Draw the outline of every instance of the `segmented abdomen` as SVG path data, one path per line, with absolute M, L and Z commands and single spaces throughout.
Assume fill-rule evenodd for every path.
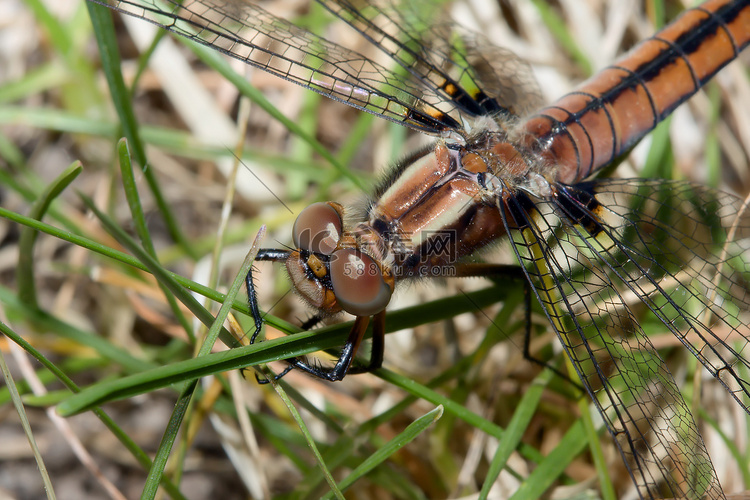
M 750 40 L 750 0 L 714 0 L 684 12 L 678 19 L 639 45 L 613 65 L 605 69 L 573 91 L 528 119 L 523 126 L 527 133 L 526 146 L 540 153 L 547 162 L 558 166 L 557 181 L 569 184 L 579 181 L 610 162 L 631 147 L 677 107 L 696 92 L 719 70 L 734 59 Z

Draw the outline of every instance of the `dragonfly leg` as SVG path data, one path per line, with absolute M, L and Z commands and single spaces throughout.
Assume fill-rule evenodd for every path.
M 574 386 L 580 391 L 584 391 L 584 387 L 580 383 L 573 379 L 567 374 L 546 362 L 533 356 L 530 346 L 531 342 L 531 292 L 529 284 L 527 280 L 524 285 L 524 296 L 526 311 L 526 331 L 524 336 L 523 353 L 524 358 L 528 361 L 550 370 L 562 379 L 567 381 Z
M 263 323 L 263 318 L 259 310 L 256 290 L 253 275 L 253 267 L 251 266 L 247 273 L 245 281 L 248 299 L 251 315 L 255 324 L 255 329 L 250 339 L 250 344 L 254 343 L 261 331 Z M 286 250 L 270 249 L 260 249 L 255 259 L 257 261 L 262 261 L 283 262 L 288 259 L 291 252 Z
M 382 311 L 374 316 L 373 331 L 370 360 L 366 365 L 352 366 L 354 360 L 369 323 L 369 317 L 357 317 L 347 340 L 342 349 L 338 360 L 335 366 L 329 370 L 310 365 L 298 358 L 287 360 L 290 366 L 274 378 L 278 378 L 288 373 L 291 369 L 296 368 L 321 379 L 332 381 L 340 381 L 348 374 L 355 374 L 366 373 L 376 370 L 382 366 L 384 355 L 385 311 Z
M 259 336 L 264 321 L 259 309 L 253 274 L 252 266 L 248 271 L 245 281 L 250 311 L 256 328 L 250 338 L 249 344 L 254 344 Z M 269 249 L 261 249 L 256 257 L 257 261 L 267 261 L 282 262 L 286 260 L 291 252 L 285 250 Z M 281 378 L 294 368 L 289 359 L 290 365 L 280 373 L 274 376 L 274 381 Z M 256 381 L 260 384 L 264 384 L 269 383 L 269 380 L 260 378 L 260 376 L 256 371 L 255 375 Z
M 525 324 L 525 328 L 523 348 L 523 355 L 526 360 L 542 367 L 547 368 L 563 379 L 568 381 L 581 390 L 583 390 L 582 386 L 567 375 L 544 361 L 533 356 L 530 348 L 532 333 L 532 323 L 531 318 L 532 302 L 531 286 L 522 267 L 515 265 L 494 264 L 482 263 L 467 263 L 457 267 L 457 277 L 482 277 L 495 281 L 508 279 L 522 282 L 524 290 Z
M 324 315 L 316 313 L 310 317 L 301 324 L 301 327 L 303 330 L 307 330 L 311 329 L 320 323 L 325 317 Z
M 347 340 L 343 347 L 336 365 L 329 370 L 314 366 L 298 358 L 291 358 L 284 360 L 289 364 L 283 371 L 273 376 L 273 380 L 278 380 L 296 368 L 316 377 L 327 380 L 336 381 L 343 379 L 347 373 L 363 373 L 377 369 L 382 365 L 384 349 L 385 310 L 375 315 L 371 356 L 370 360 L 367 365 L 351 367 L 352 363 L 366 331 L 369 321 L 369 317 L 357 317 Z M 264 320 L 259 310 L 252 267 L 245 278 L 248 298 L 251 315 L 255 324 L 255 329 L 250 339 L 251 344 L 255 343 L 261 331 Z M 256 260 L 284 261 L 288 256 L 288 252 L 279 250 L 264 250 L 260 251 Z M 321 317 L 317 315 L 304 323 L 306 329 L 320 321 Z M 270 380 L 262 379 L 256 372 L 256 380 L 263 385 Z
M 377 368 L 382 364 L 383 352 L 383 343 L 382 334 L 374 333 L 372 354 L 370 362 L 367 366 L 350 368 L 366 331 L 369 321 L 369 316 L 357 316 L 346 342 L 342 349 L 338 360 L 333 368 L 327 369 L 311 365 L 298 358 L 286 360 L 290 365 L 283 373 L 287 373 L 291 368 L 296 368 L 318 378 L 330 381 L 340 381 L 349 373 L 361 373 Z M 380 312 L 376 317 L 384 316 L 384 312 Z M 384 320 L 378 321 L 384 326 Z
M 263 323 L 263 318 L 259 310 L 256 291 L 252 273 L 253 272 L 252 267 L 248 270 L 245 281 L 251 315 L 255 325 L 255 329 L 250 339 L 250 344 L 254 344 L 261 331 Z

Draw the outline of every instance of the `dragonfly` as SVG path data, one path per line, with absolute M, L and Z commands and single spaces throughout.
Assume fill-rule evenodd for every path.
M 685 347 L 749 414 L 750 388 L 747 326 L 750 322 L 750 212 L 746 200 L 690 181 L 596 178 L 597 172 L 617 161 L 744 49 L 750 40 L 750 1 L 710 0 L 688 11 L 573 91 L 544 107 L 529 66 L 510 52 L 450 25 L 424 23 L 419 9 L 384 3 L 320 0 L 316 3 L 353 29 L 391 63 L 382 63 L 303 29 L 248 2 L 236 0 L 191 0 L 157 3 L 150 0 L 90 0 L 150 22 L 337 101 L 436 138 L 434 143 L 401 161 L 376 190 L 363 214 L 356 216 L 337 202 L 315 203 L 301 212 L 293 226 L 293 249 L 264 249 L 256 259 L 284 263 L 298 294 L 324 317 L 345 311 L 356 318 L 335 366 L 324 368 L 294 357 L 280 376 L 295 368 L 332 382 L 383 364 L 385 312 L 398 284 L 424 276 L 481 276 L 506 270 L 471 261 L 469 256 L 501 237 L 508 237 L 523 276 L 618 448 L 640 498 L 725 498 L 696 423 L 673 377 L 637 319 L 637 308 L 647 308 Z M 252 272 L 247 277 L 248 296 L 256 328 L 251 340 L 256 342 L 262 323 Z M 371 358 L 362 365 L 354 359 L 372 320 Z

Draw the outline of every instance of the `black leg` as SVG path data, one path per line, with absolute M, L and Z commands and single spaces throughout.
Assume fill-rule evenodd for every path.
M 251 266 L 246 276 L 246 288 L 250 310 L 255 326 L 255 330 L 250 339 L 250 344 L 254 343 L 261 331 L 263 323 L 263 318 L 258 307 L 257 294 L 255 288 L 253 276 L 253 267 Z M 272 249 L 260 249 L 255 259 L 257 261 L 263 261 L 282 262 L 289 258 L 291 252 L 286 250 Z
M 369 321 L 369 317 L 357 317 L 347 340 L 336 364 L 332 369 L 328 370 L 311 365 L 299 358 L 292 358 L 284 360 L 289 364 L 283 371 L 273 377 L 274 380 L 278 380 L 295 368 L 322 379 L 332 381 L 339 381 L 348 373 L 357 351 L 366 331 Z M 382 364 L 384 345 L 384 320 L 385 312 L 383 311 L 376 316 L 376 331 L 373 338 L 373 344 L 372 357 L 368 366 L 363 369 L 358 367 L 353 373 L 359 373 L 377 368 Z M 251 268 L 246 277 L 246 285 L 251 315 L 255 323 L 255 329 L 250 339 L 250 344 L 255 343 L 262 329 L 263 318 L 260 312 Z M 279 251 L 272 250 L 266 253 L 262 250 L 257 259 L 262 260 L 279 260 Z M 256 372 L 256 380 L 261 384 L 269 383 L 269 380 L 263 379 Z
M 253 276 L 253 268 L 251 267 L 246 276 L 246 287 L 250 311 L 255 325 L 255 329 L 250 339 L 249 343 L 254 344 L 259 336 L 264 321 L 259 309 Z M 283 262 L 289 257 L 290 252 L 285 250 L 271 249 L 261 249 L 256 257 L 255 261 L 264 261 Z M 293 365 L 290 364 L 284 371 L 274 376 L 275 381 L 279 379 L 293 369 Z M 258 383 L 265 384 L 269 382 L 267 379 L 261 379 L 259 374 L 255 371 L 255 376 Z
M 339 381 L 343 379 L 347 373 L 360 373 L 357 371 L 349 371 L 352 363 L 366 331 L 369 321 L 369 317 L 364 316 L 360 317 L 356 317 L 354 324 L 342 349 L 338 360 L 334 367 L 328 370 L 318 367 L 312 366 L 298 358 L 294 358 L 286 360 L 290 365 L 285 371 L 275 377 L 277 379 L 292 368 L 296 368 L 316 377 L 330 381 Z M 382 351 L 379 358 L 382 364 Z
M 246 286 L 250 311 L 255 325 L 255 329 L 250 339 L 250 344 L 254 344 L 261 331 L 263 323 L 263 319 L 259 310 L 256 291 L 252 274 L 252 266 L 246 276 Z
M 274 376 L 274 381 L 279 379 L 295 368 L 318 378 L 330 381 L 340 381 L 348 374 L 357 374 L 371 372 L 381 367 L 384 355 L 385 310 L 374 316 L 373 337 L 371 351 L 371 357 L 367 365 L 361 366 L 352 366 L 354 360 L 369 323 L 369 317 L 357 317 L 348 337 L 341 351 L 335 366 L 330 369 L 326 369 L 314 366 L 298 358 L 292 358 L 285 360 L 289 365 L 285 370 Z M 256 376 L 260 384 L 268 383 L 268 380 L 260 379 Z
M 315 314 L 306 320 L 300 325 L 303 330 L 307 330 L 311 329 L 320 323 L 325 317 L 323 314 Z
M 311 365 L 299 358 L 286 359 L 288 366 L 278 374 L 274 375 L 273 379 L 278 380 L 295 368 L 322 379 L 332 381 L 342 380 L 347 373 L 361 373 L 371 371 L 378 368 L 382 365 L 384 350 L 385 310 L 375 316 L 371 361 L 364 367 L 355 367 L 351 366 L 366 331 L 369 321 L 369 317 L 357 317 L 347 340 L 343 347 L 338 360 L 334 367 L 330 369 L 325 369 Z M 262 329 L 263 319 L 259 309 L 253 276 L 252 267 L 246 277 L 246 286 L 250 311 L 256 327 L 250 339 L 250 344 L 255 343 Z M 289 256 L 291 252 L 285 250 L 267 249 L 261 249 L 255 260 L 262 261 L 285 261 Z M 316 315 L 302 325 L 306 330 L 320 321 L 321 315 Z M 256 371 L 256 379 L 261 385 L 270 381 L 261 377 Z
M 517 265 L 489 264 L 482 263 L 474 264 L 464 264 L 457 268 L 457 277 L 482 277 L 492 279 L 504 279 L 521 280 L 524 287 L 525 321 L 526 324 L 524 337 L 523 352 L 524 359 L 540 366 L 551 370 L 557 375 L 582 390 L 581 385 L 573 380 L 566 374 L 542 360 L 533 357 L 530 350 L 531 334 L 531 329 L 532 325 L 531 318 L 532 298 L 531 286 L 526 275 L 521 267 Z

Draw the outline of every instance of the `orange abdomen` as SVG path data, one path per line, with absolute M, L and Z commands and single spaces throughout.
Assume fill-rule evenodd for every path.
M 549 164 L 558 165 L 557 181 L 569 184 L 582 180 L 631 147 L 677 107 L 696 92 L 719 70 L 734 59 L 750 40 L 750 0 L 711 0 L 696 8 L 688 10 L 672 23 L 634 48 L 630 53 L 551 105 L 541 110 L 524 123 L 524 130 L 529 133 L 526 146 L 540 153 Z

